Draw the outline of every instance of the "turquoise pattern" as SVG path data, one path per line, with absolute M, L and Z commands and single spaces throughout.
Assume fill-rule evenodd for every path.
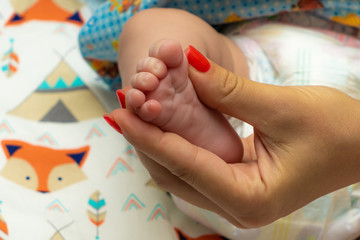
M 286 12 L 297 11 L 301 10 L 306 11 L 310 11 L 319 16 L 330 19 L 337 17 L 344 17 L 344 22 L 348 21 L 350 25 L 356 23 L 356 21 L 345 19 L 349 14 L 360 15 L 360 1 L 324 0 L 241 0 L 237 1 L 223 0 L 145 0 L 139 0 L 140 4 L 138 11 L 141 11 L 145 9 L 158 7 L 183 9 L 192 13 L 198 16 L 211 24 L 219 24 L 261 17 L 272 16 Z M 121 0 L 108 0 L 94 11 L 93 15 L 82 28 L 79 35 L 79 40 L 81 53 L 91 66 L 93 61 L 100 61 L 112 63 L 116 66 L 117 58 L 117 42 L 121 32 L 122 28 L 129 18 L 138 12 L 134 5 L 128 8 L 123 7 Z M 107 74 L 100 74 L 102 78 L 113 90 L 121 87 L 121 79 L 119 73 L 115 76 Z M 360 27 L 360 18 L 358 18 L 359 24 L 357 27 Z M 101 70 L 94 68 L 98 73 Z M 126 9 L 126 11 L 120 11 L 120 9 Z

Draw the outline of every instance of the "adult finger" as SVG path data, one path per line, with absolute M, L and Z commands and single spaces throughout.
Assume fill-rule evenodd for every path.
M 142 163 L 148 171 L 150 175 L 157 185 L 164 190 L 168 191 L 186 201 L 196 206 L 213 212 L 223 217 L 235 225 L 237 225 L 240 227 L 244 227 L 237 222 L 231 215 L 227 213 L 221 208 L 215 204 L 188 184 L 180 179 L 176 176 L 171 173 L 170 171 L 159 164 L 140 151 L 136 151 Z
M 266 200 L 262 195 L 266 188 L 263 183 L 260 170 L 255 162 L 250 163 L 228 164 L 214 154 L 190 143 L 176 134 L 162 131 L 158 128 L 141 120 L 135 115 L 129 111 L 123 110 L 117 110 L 112 113 L 113 118 L 121 128 L 126 139 L 132 144 L 141 152 L 165 168 L 171 173 L 189 185 L 216 205 L 221 207 L 227 214 L 231 215 L 236 214 L 235 219 L 239 220 L 243 216 L 249 214 L 254 208 L 261 207 L 261 202 Z M 242 208 L 234 210 L 234 206 L 247 206 L 246 208 Z M 240 220 L 237 225 L 242 224 Z
M 284 88 L 277 86 L 258 83 L 236 75 L 213 62 L 207 59 L 202 55 L 197 50 L 190 46 L 186 53 L 190 64 L 189 69 L 189 76 L 200 99 L 208 106 L 217 110 L 245 121 L 255 126 L 266 121 L 273 116 L 275 111 L 278 112 L 288 109 L 292 104 L 285 99 L 290 94 Z

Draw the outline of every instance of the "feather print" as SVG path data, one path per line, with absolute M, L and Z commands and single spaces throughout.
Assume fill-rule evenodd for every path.
M 17 72 L 19 63 L 19 58 L 17 54 L 14 51 L 13 47 L 14 39 L 10 39 L 10 43 L 11 43 L 10 49 L 6 52 L 2 59 L 3 63 L 4 62 L 6 63 L 1 67 L 2 71 L 6 73 L 8 77 L 10 77 L 15 73 Z
M 0 215 L 0 232 L 1 230 L 4 234 L 8 235 L 8 230 L 7 225 L 3 217 Z
M 96 234 L 95 239 L 100 239 L 99 234 L 99 228 L 104 222 L 106 215 L 106 211 L 102 211 L 102 209 L 106 204 L 105 200 L 100 198 L 100 192 L 98 191 L 96 191 L 90 196 L 88 204 L 89 204 L 91 208 L 92 209 L 87 211 L 88 216 L 90 220 L 96 227 Z
M 0 211 L 0 232 L 1 232 L 7 236 L 8 236 L 8 231 L 7 224 L 1 213 L 1 208 Z M 2 202 L 3 201 L 0 201 L 0 207 Z M 0 237 L 0 240 L 4 239 Z

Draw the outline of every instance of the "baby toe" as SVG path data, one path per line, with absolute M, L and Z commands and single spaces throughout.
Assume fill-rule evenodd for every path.
M 147 101 L 141 106 L 142 107 L 136 109 L 136 112 L 139 117 L 145 121 L 152 121 L 158 117 L 160 116 L 162 107 L 160 103 L 157 100 L 151 99 Z
M 142 91 L 135 89 L 130 89 L 126 94 L 126 101 L 128 105 L 130 108 L 135 109 L 140 107 L 144 104 L 146 100 L 146 96 L 145 95 Z
M 154 75 L 158 78 L 161 79 L 165 77 L 167 73 L 167 68 L 165 64 L 159 59 L 152 57 L 148 57 L 139 61 L 136 68 L 137 73 L 144 72 L 152 73 Z
M 130 78 L 130 83 L 132 87 L 138 89 L 138 90 L 147 92 L 148 91 L 154 91 L 159 85 L 159 79 L 153 74 L 149 72 L 140 72 L 132 76 L 131 80 Z
M 182 62 L 184 57 L 183 50 L 181 44 L 177 41 L 168 39 L 164 39 L 154 43 L 150 48 L 149 52 L 149 56 L 152 57 L 159 59 L 163 62 L 164 62 L 167 67 L 173 68 L 179 66 Z

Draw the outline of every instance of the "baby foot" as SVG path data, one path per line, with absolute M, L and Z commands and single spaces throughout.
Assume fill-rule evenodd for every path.
M 164 131 L 173 132 L 183 137 L 193 144 L 204 148 L 216 154 L 227 162 L 237 162 L 241 161 L 243 150 L 240 138 L 222 114 L 209 108 L 201 103 L 197 96 L 192 84 L 188 76 L 188 62 L 180 44 L 176 41 L 172 40 L 163 40 L 156 43 L 150 48 L 148 57 L 140 61 L 137 66 L 137 73 L 132 77 L 130 81 L 132 88 L 127 94 L 127 100 L 128 106 L 132 108 L 139 117 L 158 126 Z

